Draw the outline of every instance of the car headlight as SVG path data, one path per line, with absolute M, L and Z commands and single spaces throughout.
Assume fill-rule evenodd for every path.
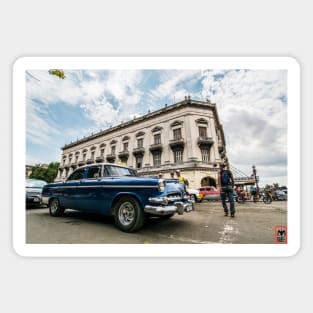
M 159 192 L 164 192 L 165 188 L 165 184 L 163 180 L 160 180 L 158 184 L 158 188 Z

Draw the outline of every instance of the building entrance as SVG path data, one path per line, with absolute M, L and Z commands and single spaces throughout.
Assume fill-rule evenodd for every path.
M 205 177 L 204 176 L 201 180 L 201 186 L 212 186 L 216 187 L 216 180 L 213 178 L 209 176 Z

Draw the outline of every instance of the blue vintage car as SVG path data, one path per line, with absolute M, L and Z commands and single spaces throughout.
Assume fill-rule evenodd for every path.
M 84 211 L 94 212 L 114 217 L 116 225 L 120 230 L 127 232 L 132 232 L 141 229 L 148 215 L 170 217 L 176 213 L 181 214 L 192 211 L 194 207 L 192 202 L 185 193 L 182 185 L 174 182 L 170 183 L 165 183 L 163 179 L 139 177 L 134 169 L 110 163 L 97 163 L 77 168 L 64 182 L 59 182 L 48 184 L 43 188 L 42 197 L 42 203 L 49 205 L 49 211 L 51 216 L 61 216 L 66 208 Z

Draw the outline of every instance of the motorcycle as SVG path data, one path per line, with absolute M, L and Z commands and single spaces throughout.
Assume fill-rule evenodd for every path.
M 261 194 L 259 192 L 255 192 L 253 195 L 253 202 L 255 203 L 257 202 L 262 201 L 266 204 L 271 204 L 271 203 L 273 199 L 272 195 L 270 191 L 268 191 Z
M 267 191 L 263 193 L 262 199 L 264 203 L 269 204 L 273 201 L 273 197 L 271 192 L 269 191 Z
M 244 203 L 251 198 L 249 196 L 247 193 L 248 192 L 243 191 L 238 191 L 237 194 L 236 201 L 239 203 Z

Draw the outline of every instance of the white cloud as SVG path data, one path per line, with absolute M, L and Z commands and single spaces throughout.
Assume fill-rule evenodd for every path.
M 67 77 L 65 79 L 61 79 L 53 75 L 49 75 L 48 70 L 30 71 L 38 80 L 28 78 L 27 89 L 28 97 L 32 99 L 33 98 L 39 99 L 42 104 L 48 105 L 52 105 L 59 102 L 65 103 L 68 105 L 79 105 L 83 101 L 84 95 L 81 91 L 81 88 L 77 81 L 73 79 L 73 75 L 69 73 L 66 73 Z
M 122 104 L 132 105 L 138 103 L 141 97 L 142 93 L 138 87 L 142 79 L 142 75 L 141 71 L 133 70 L 124 71 L 118 70 L 108 72 L 110 73 L 106 85 L 106 92 L 112 95 L 116 100 Z
M 119 118 L 118 112 L 117 110 L 113 108 L 112 104 L 108 102 L 100 102 L 96 103 L 89 103 L 82 106 L 88 115 L 88 117 L 92 119 L 96 124 L 99 127 L 109 127 L 109 126 L 118 122 L 120 117 Z
M 56 129 L 59 128 L 55 125 L 51 125 L 47 117 L 47 112 L 41 110 L 40 106 L 38 106 L 31 100 L 27 99 L 26 122 L 26 130 L 27 138 L 31 143 L 40 145 L 49 146 L 52 139 L 54 135 L 60 135 L 60 132 Z
M 204 79 L 202 80 L 203 88 L 202 94 L 216 104 L 226 138 L 227 152 L 230 163 L 237 165 L 241 168 L 246 164 L 255 165 L 261 168 L 263 167 L 269 169 L 273 166 L 282 166 L 282 172 L 286 173 L 281 179 L 286 181 L 287 153 L 287 106 L 282 99 L 287 95 L 287 75 L 286 71 L 270 71 L 266 70 L 254 71 L 207 71 L 203 73 Z M 264 179 L 273 175 L 273 168 L 268 172 L 264 171 Z
M 273 177 L 274 169 L 270 166 L 282 166 L 281 172 L 286 172 L 287 140 L 287 106 L 285 98 L 287 94 L 287 71 L 254 70 L 209 70 L 199 71 L 169 70 L 160 72 L 155 76 L 150 73 L 146 78 L 141 70 L 117 71 L 66 71 L 66 79 L 62 80 L 57 77 L 48 74 L 48 71 L 29 71 L 37 78 L 27 77 L 27 139 L 32 143 L 40 145 L 50 144 L 55 136 L 61 136 L 57 129 L 63 129 L 64 141 L 68 136 L 74 140 L 90 133 L 133 118 L 135 116 L 160 107 L 160 101 L 182 101 L 187 94 L 194 99 L 209 99 L 216 104 L 219 116 L 225 132 L 228 156 L 231 163 L 247 170 L 254 164 L 260 168 L 270 168 L 271 173 L 264 170 L 265 177 Z M 61 125 L 61 119 L 59 124 L 52 124 L 49 114 L 57 103 L 82 109 L 82 118 L 90 118 L 90 128 L 79 129 L 72 125 Z M 194 90 L 197 81 L 202 83 L 202 90 L 198 90 Z M 142 89 L 148 85 L 150 89 Z
M 195 70 L 171 70 L 169 71 L 164 71 L 161 77 L 161 81 L 159 85 L 154 89 L 148 92 L 149 101 L 152 105 L 160 100 L 160 99 L 165 98 L 175 99 L 175 103 L 176 102 L 183 100 L 185 96 L 192 93 L 192 90 L 188 91 L 184 88 L 178 86 L 183 82 L 187 82 L 195 78 L 196 76 L 201 77 L 201 71 Z
M 95 89 L 95 92 L 90 88 L 94 97 L 80 106 L 85 110 L 85 111 L 90 119 L 95 123 L 97 127 L 107 127 L 129 119 L 137 110 L 143 94 L 143 92 L 139 87 L 142 80 L 142 71 L 134 70 L 123 71 L 117 70 L 115 71 L 109 71 L 106 80 L 102 81 L 101 85 L 91 87 Z

